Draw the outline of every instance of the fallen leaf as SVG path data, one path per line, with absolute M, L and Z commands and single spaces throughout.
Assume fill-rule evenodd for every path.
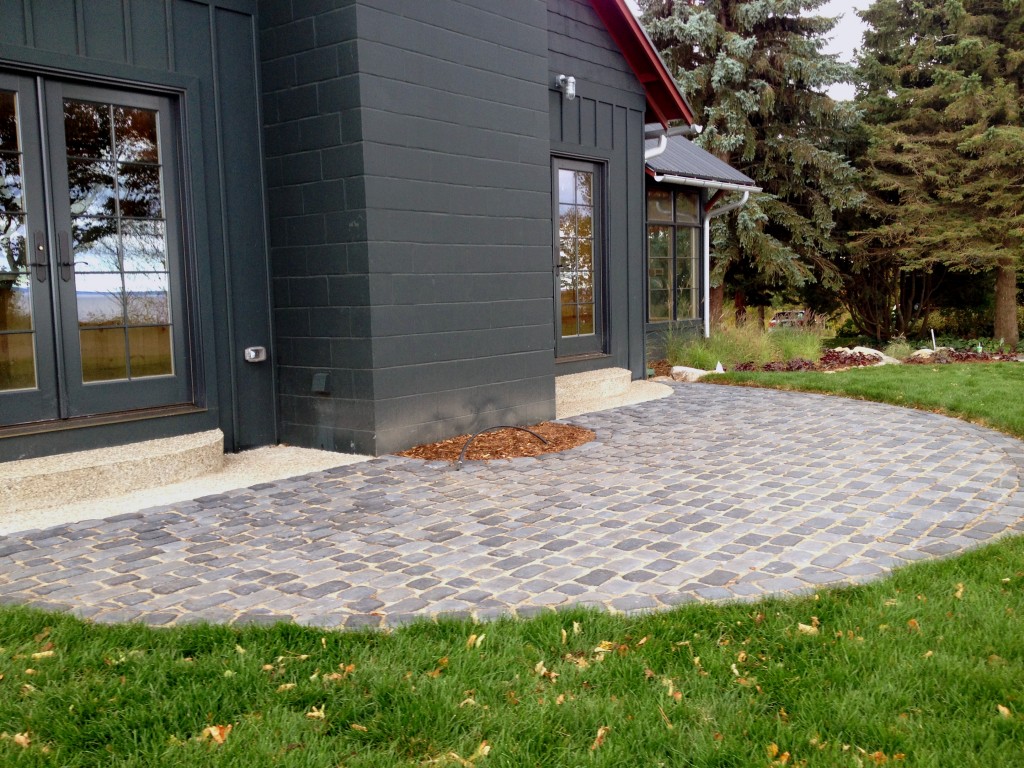
M 565 701 L 566 697 L 565 694 L 559 694 L 559 695 L 556 699 L 556 705 L 562 705 Z
M 649 668 L 645 668 L 644 673 L 645 679 L 650 679 L 655 678 L 656 674 L 653 670 Z
M 31 739 L 28 731 L 21 733 L 16 733 L 13 737 L 14 743 L 23 748 L 28 748 L 31 744 Z
M 474 698 L 468 697 L 462 701 L 459 705 L 460 708 L 463 708 L 467 706 L 476 706 L 477 704 Z
M 963 583 L 959 583 L 956 585 L 956 589 L 954 593 L 954 597 L 958 600 L 962 598 L 964 594 L 965 588 Z
M 774 743 L 769 744 L 766 750 L 770 758 L 775 758 L 779 752 L 779 748 L 777 744 L 773 742 Z
M 269 664 L 265 664 L 261 666 L 262 671 L 272 671 L 275 669 L 273 665 Z
M 34 636 L 34 642 L 39 643 L 48 638 L 51 633 L 52 628 L 48 626 Z
M 579 622 L 573 621 L 573 634 L 578 635 L 582 632 L 582 628 Z
M 278 686 L 277 692 L 284 692 L 296 688 L 296 683 L 285 683 Z
M 568 635 L 567 631 L 563 628 L 560 633 L 561 635 L 561 642 L 562 646 L 567 644 Z
M 812 635 L 818 635 L 820 630 L 815 626 L 809 625 L 801 623 L 798 623 L 798 630 L 801 634 Z
M 350 724 L 350 729 L 361 732 L 367 732 L 368 728 L 360 724 L 356 723 Z
M 25 669 L 23 674 L 31 676 L 37 674 L 36 670 L 32 668 L 28 668 L 26 669 Z
M 56 653 L 52 650 L 46 650 L 30 654 L 30 659 L 36 660 L 53 657 Z
M 934 655 L 932 650 L 928 650 L 923 654 L 923 658 L 929 658 L 933 656 Z
M 649 636 L 645 636 L 639 640 L 636 645 L 637 648 L 641 647 L 647 643 L 649 639 Z
M 342 675 L 346 677 L 353 673 L 356 669 L 356 665 L 352 664 L 339 664 L 339 669 L 343 670 L 342 671 Z
M 474 752 L 468 759 L 470 762 L 474 762 L 480 758 L 485 757 L 490 753 L 491 747 L 485 739 L 481 743 Z
M 659 705 L 659 711 L 666 725 L 667 729 L 671 730 L 675 729 L 673 725 L 666 714 L 663 708 Z
M 473 648 L 476 644 L 477 636 L 475 633 L 469 635 L 466 642 L 466 648 L 469 649 Z
M 590 748 L 591 751 L 594 751 L 600 747 L 604 742 L 606 736 L 610 730 L 610 727 L 606 726 L 599 726 L 596 737 Z
M 241 655 L 245 655 L 247 651 L 241 645 L 237 644 L 235 646 L 235 650 L 237 654 Z
M 920 624 L 916 619 L 912 618 L 913 619 L 908 620 L 907 624 L 909 631 L 916 632 L 920 632 Z
M 1003 705 L 997 705 L 997 710 L 1001 718 L 1011 718 L 1012 716 L 1011 710 L 1007 707 Z
M 225 678 L 229 678 L 235 676 L 236 673 L 232 670 L 229 669 L 224 671 L 223 675 Z
M 313 719 L 324 720 L 325 716 L 324 707 L 317 708 L 316 706 L 312 706 L 310 711 L 305 714 L 306 718 Z
M 211 741 L 219 745 L 224 744 L 234 726 L 230 724 L 225 726 L 221 725 L 214 725 L 206 727 L 201 733 L 200 737 L 200 741 Z

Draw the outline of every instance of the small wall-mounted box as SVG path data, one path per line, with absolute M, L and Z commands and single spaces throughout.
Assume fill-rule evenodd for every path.
M 245 347 L 244 354 L 244 358 L 246 362 L 253 363 L 264 362 L 267 358 L 266 348 L 261 346 Z
M 311 392 L 314 394 L 330 394 L 330 389 L 329 374 L 326 372 L 317 372 L 313 374 L 312 381 Z

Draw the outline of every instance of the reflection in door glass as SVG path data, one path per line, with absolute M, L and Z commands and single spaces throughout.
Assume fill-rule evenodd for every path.
M 83 377 L 87 383 L 173 374 L 171 302 L 161 161 L 157 111 L 73 100 L 64 100 L 70 198 Z
M 26 231 L 25 195 L 19 134 L 17 93 L 0 90 L 0 391 L 32 388 L 36 387 L 36 374 L 31 299 L 32 282 L 30 278 Z
M 559 282 L 561 311 L 561 337 L 592 335 L 595 333 L 594 272 L 594 243 L 593 172 L 558 169 L 559 219 L 558 225 L 560 256 Z

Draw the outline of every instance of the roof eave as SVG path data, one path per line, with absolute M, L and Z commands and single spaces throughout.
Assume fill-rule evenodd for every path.
M 692 110 L 679 90 L 654 45 L 624 0 L 590 0 L 592 6 L 612 36 L 646 93 L 648 110 L 647 119 L 653 118 L 666 127 L 674 120 L 682 120 L 691 126 L 695 121 Z

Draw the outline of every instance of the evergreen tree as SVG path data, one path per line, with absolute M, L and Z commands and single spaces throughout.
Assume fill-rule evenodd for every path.
M 849 68 L 822 50 L 837 19 L 811 15 L 825 0 L 639 0 L 644 24 L 705 129 L 696 142 L 757 181 L 764 190 L 738 211 L 716 220 L 713 235 L 713 285 L 726 280 L 750 294 L 781 293 L 818 281 L 835 288 L 839 275 L 831 259 L 838 251 L 833 235 L 836 212 L 859 201 L 856 174 L 842 153 L 840 142 L 859 119 L 852 105 L 833 101 L 824 91 L 831 85 L 850 80 Z
M 1024 129 L 1021 122 L 1024 94 L 1024 25 L 1022 0 L 879 0 L 861 15 L 869 25 L 859 66 L 860 78 L 857 103 L 865 112 L 871 140 L 865 158 L 865 176 L 872 193 L 865 208 L 874 223 L 850 242 L 854 258 L 865 264 L 887 263 L 903 274 L 929 275 L 940 269 L 956 272 L 995 272 L 995 335 L 1014 345 L 1018 340 L 1016 276 L 1024 242 Z

